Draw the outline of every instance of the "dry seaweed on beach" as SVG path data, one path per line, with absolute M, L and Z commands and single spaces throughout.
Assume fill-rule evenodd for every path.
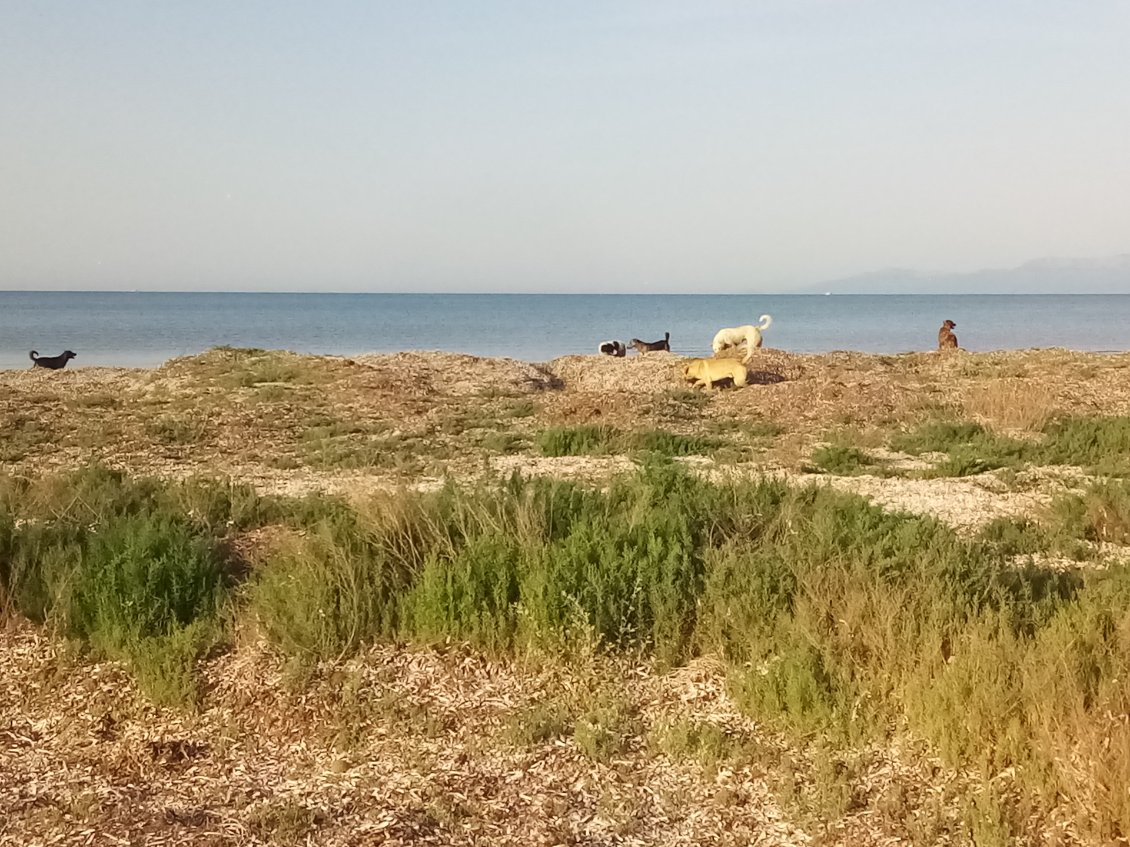
M 472 479 L 492 469 L 597 479 L 631 460 L 578 456 L 566 462 L 539 455 L 539 434 L 556 427 L 603 426 L 622 432 L 657 430 L 689 437 L 706 436 L 732 445 L 709 458 L 706 467 L 756 473 L 800 470 L 811 451 L 830 437 L 883 441 L 899 431 L 936 418 L 969 419 L 1017 437 L 1032 438 L 1048 421 L 1062 416 L 1130 413 L 1130 356 L 1035 350 L 988 353 L 874 355 L 861 353 L 797 354 L 766 347 L 750 356 L 751 386 L 710 392 L 689 389 L 681 378 L 682 356 L 660 352 L 617 359 L 595 355 L 563 357 L 544 364 L 443 353 L 415 352 L 346 358 L 305 356 L 285 352 L 219 348 L 150 370 L 84 367 L 56 373 L 26 369 L 0 372 L 0 463 L 18 474 L 96 463 L 161 476 L 219 475 L 249 482 L 265 492 L 350 491 L 438 485 L 444 477 Z M 906 505 L 930 502 L 928 483 L 905 479 Z M 899 487 L 845 476 L 842 486 L 880 486 L 889 501 Z M 969 504 L 983 501 L 976 477 L 951 482 L 970 491 Z
M 505 845 L 603 843 L 634 845 L 762 844 L 795 847 L 812 843 L 812 837 L 777 800 L 773 762 L 791 760 L 788 770 L 804 781 L 814 765 L 802 752 L 738 711 L 726 693 L 723 666 L 705 659 L 660 675 L 645 666 L 603 659 L 589 668 L 536 668 L 485 658 L 456 647 L 442 651 L 373 646 L 351 660 L 298 670 L 257 642 L 209 660 L 204 669 L 211 692 L 206 710 L 186 713 L 154 708 L 136 695 L 121 667 L 111 662 L 75 663 L 49 637 L 24 625 L 0 631 L 0 834 L 3 843 L 109 844 L 141 839 L 153 844 L 355 844 L 360 839 L 382 844 Z M 569 731 L 538 738 L 546 704 L 584 703 L 593 698 L 614 698 L 631 712 L 631 730 L 611 759 L 595 761 Z M 960 778 L 942 774 L 916 751 L 873 750 L 858 767 L 868 796 L 901 795 L 926 814 L 928 791 L 956 791 Z M 819 840 L 827 844 L 894 843 L 873 816 L 847 816 Z M 714 763 L 680 747 L 683 728 L 699 726 L 725 742 Z
M 1080 818 L 1057 801 L 1028 814 L 1017 793 L 1025 775 L 1001 772 L 987 801 L 975 776 L 937 761 L 919 739 L 896 730 L 882 744 L 845 747 L 828 738 L 790 738 L 744 713 L 735 680 L 772 667 L 704 657 L 670 670 L 626 652 L 591 651 L 581 663 L 520 652 L 507 658 L 455 644 L 366 647 L 352 658 L 312 662 L 285 659 L 263 643 L 253 615 L 242 619 L 225 649 L 202 656 L 200 699 L 183 713 L 155 708 L 133 687 L 137 669 L 94 652 L 81 657 L 43 630 L 11 618 L 0 638 L 0 837 L 18 842 L 99 843 L 142 836 L 153 843 L 422 843 L 824 844 L 963 843 L 971 803 L 997 802 L 1029 843 L 1086 843 L 1071 828 Z M 0 461 L 18 485 L 96 462 L 144 477 L 217 479 L 239 501 L 243 484 L 266 494 L 341 493 L 350 507 L 372 510 L 454 479 L 495 493 L 514 474 L 572 480 L 598 495 L 643 464 L 642 450 L 663 446 L 692 478 L 719 482 L 784 479 L 790 492 L 829 488 L 862 495 L 888 511 L 938 518 L 949 544 L 1013 544 L 1002 565 L 1021 577 L 1037 567 L 1066 583 L 1119 566 L 1128 555 L 1117 492 L 1092 467 L 1027 464 L 980 470 L 977 455 L 960 477 L 935 474 L 945 454 L 890 446 L 925 423 L 972 427 L 988 444 L 1039 444 L 1050 422 L 1130 409 L 1129 357 L 1032 350 L 998 354 L 812 355 L 761 349 L 750 358 L 751 387 L 704 392 L 683 385 L 678 356 L 660 353 L 620 360 L 574 355 L 541 365 L 452 354 L 412 353 L 345 358 L 220 349 L 150 370 L 83 369 L 57 374 L 0 372 Z M 262 573 L 272 550 L 300 549 L 322 530 L 271 523 L 245 531 L 220 521 L 225 548 L 248 574 Z M 1080 767 L 1071 803 L 1096 803 L 1091 771 Z M 549 450 L 547 435 L 596 443 L 597 449 Z M 929 521 L 898 537 L 939 531 Z M 844 462 L 816 467 L 820 450 Z
M 379 373 L 396 375 L 410 384 L 422 386 L 434 393 L 459 397 L 486 393 L 521 394 L 550 390 L 558 387 L 558 377 L 551 368 L 507 358 L 490 358 L 443 352 L 404 352 L 392 354 L 371 354 L 355 357 L 355 361 Z

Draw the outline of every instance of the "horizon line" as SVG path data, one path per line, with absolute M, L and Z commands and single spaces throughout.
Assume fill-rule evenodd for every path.
M 118 288 L 96 289 L 69 289 L 55 288 L 33 289 L 0 288 L 0 294 L 194 294 L 221 295 L 263 295 L 356 296 L 360 295 L 403 296 L 647 296 L 684 297 L 720 296 L 873 297 L 911 297 L 915 296 L 944 297 L 996 296 L 1004 297 L 1069 296 L 1130 296 L 1130 291 L 1057 291 L 951 292 L 918 291 L 908 292 L 881 291 L 877 292 L 855 291 L 709 291 L 705 292 L 641 291 L 493 291 L 487 290 L 465 291 L 430 290 L 418 291 L 390 290 L 335 290 L 329 291 L 277 289 L 240 289 L 236 290 L 216 289 L 130 289 Z

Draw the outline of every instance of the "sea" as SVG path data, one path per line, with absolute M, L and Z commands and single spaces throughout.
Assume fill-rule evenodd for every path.
M 194 354 L 219 345 L 289 350 L 302 353 L 346 355 L 413 350 L 438 350 L 540 362 L 568 354 L 594 354 L 600 342 L 611 339 L 656 341 L 669 332 L 672 351 L 685 355 L 709 355 L 712 337 L 719 328 L 757 322 L 762 314 L 772 315 L 772 325 L 764 334 L 765 347 L 810 353 L 846 350 L 888 354 L 934 348 L 941 321 L 953 319 L 961 346 L 972 351 L 1059 347 L 1103 353 L 1130 349 L 1130 295 L 789 295 L 505 294 L 53 292 L 0 291 L 0 369 L 29 368 L 29 350 L 52 356 L 70 348 L 79 355 L 69 366 L 153 367 L 175 357 Z

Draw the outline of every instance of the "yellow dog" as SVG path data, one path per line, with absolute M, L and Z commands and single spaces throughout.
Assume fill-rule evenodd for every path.
M 693 385 L 701 384 L 708 390 L 712 389 L 714 383 L 731 379 L 735 387 L 747 385 L 748 373 L 743 362 L 732 359 L 696 358 L 685 364 L 683 371 L 684 379 Z

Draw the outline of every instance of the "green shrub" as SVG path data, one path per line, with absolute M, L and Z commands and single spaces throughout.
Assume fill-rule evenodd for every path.
M 161 705 L 191 705 L 196 700 L 196 662 L 219 638 L 218 612 L 225 593 L 225 569 L 214 535 L 170 511 L 164 498 L 168 492 L 109 473 L 93 469 L 19 488 L 23 497 L 4 496 L 0 518 L 0 607 L 5 615 L 17 612 L 39 622 L 54 620 L 65 633 L 105 654 L 129 663 L 142 690 Z M 12 506 L 35 509 L 60 500 L 63 482 L 69 482 L 72 500 L 49 521 L 21 518 L 18 530 Z M 6 484 L 5 495 L 14 493 Z
M 1052 422 L 1044 428 L 1045 437 L 1040 449 L 1041 459 L 1048 464 L 1066 464 L 1098 468 L 1109 474 L 1126 475 L 1130 469 L 1130 417 L 1081 417 L 1063 418 Z
M 929 472 L 927 476 L 964 476 L 1004 467 L 1013 467 L 1025 462 L 1049 465 L 1078 465 L 1109 476 L 1130 476 L 1130 417 L 1074 417 L 1055 420 L 1043 427 L 1041 440 L 1037 442 L 1022 441 L 998 435 L 977 424 L 945 420 L 930 421 L 913 430 L 895 435 L 891 440 L 892 449 L 916 455 L 929 452 L 945 453 L 948 457 Z
M 578 611 L 604 642 L 622 646 L 650 644 L 669 661 L 683 656 L 694 625 L 694 610 L 701 573 L 689 529 L 681 515 L 645 514 L 638 523 L 621 523 L 607 518 L 598 523 L 576 527 L 566 538 L 550 545 L 529 563 L 521 588 L 522 600 L 537 638 L 566 633 Z
M 131 516 L 111 521 L 90 535 L 71 585 L 66 588 L 66 626 L 70 633 L 107 649 L 122 649 L 143 638 L 167 636 L 203 618 L 213 617 L 217 609 L 223 580 L 222 564 L 211 542 L 193 533 L 184 522 L 161 517 Z
M 534 704 L 512 716 L 507 723 L 507 735 L 514 744 L 527 747 L 547 742 L 565 736 L 574 728 L 575 722 L 567 707 L 558 701 L 551 700 L 546 702 Z
M 200 619 L 163 635 L 138 638 L 128 645 L 128 658 L 139 687 L 154 704 L 164 706 L 193 706 L 199 702 L 198 662 L 221 638 L 218 624 L 215 620 Z
M 1054 530 L 1069 537 L 1094 542 L 1130 544 L 1130 481 L 1110 480 L 1093 483 L 1081 494 L 1062 495 L 1053 501 L 1050 511 L 1050 522 Z
M 698 436 L 689 436 L 662 430 L 650 430 L 631 433 L 623 433 L 609 426 L 592 425 L 588 426 L 550 428 L 543 431 L 537 436 L 537 447 L 544 456 L 598 455 L 634 452 L 648 452 L 670 457 L 708 453 L 723 444 L 720 440 Z
M 892 449 L 914 455 L 925 453 L 947 453 L 947 458 L 922 475 L 928 477 L 956 477 L 972 475 L 999 468 L 1013 466 L 1032 457 L 1034 447 L 1026 442 L 997 435 L 975 423 L 936 420 L 923 424 L 914 430 L 895 435 L 891 440 Z
M 44 623 L 55 611 L 60 592 L 71 580 L 73 575 L 80 567 L 86 533 L 80 528 L 64 524 L 25 524 L 17 533 L 9 518 L 4 545 L 6 549 L 0 556 L 0 577 L 8 613 L 17 612 L 34 621 Z
M 182 481 L 170 483 L 162 489 L 159 495 L 159 506 L 173 514 L 185 517 L 203 532 L 216 536 L 222 536 L 233 530 L 246 530 L 281 518 L 281 510 L 274 508 L 275 501 L 261 498 L 250 485 L 227 480 L 218 480 L 197 477 Z
M 290 653 L 318 659 L 338 657 L 351 653 L 365 643 L 394 633 L 396 626 L 396 599 L 406 580 L 405 574 L 380 548 L 359 537 L 343 534 L 340 527 L 324 523 L 303 539 L 273 553 L 262 568 L 250 591 L 250 606 L 268 638 Z
M 299 657 L 337 657 L 379 639 L 464 640 L 498 653 L 533 644 L 570 648 L 572 638 L 674 664 L 698 653 L 717 653 L 729 665 L 731 692 L 741 708 L 799 736 L 882 743 L 896 726 L 926 740 L 953 765 L 1024 791 L 1028 803 L 1076 808 L 1078 830 L 1095 843 L 1114 840 L 1130 826 L 1130 731 L 1122 717 L 1130 711 L 1130 567 L 1116 561 L 1102 571 L 1075 573 L 1009 563 L 1005 557 L 1046 552 L 1080 540 L 1130 543 L 1130 482 L 1105 482 L 1057 501 L 1042 524 L 1000 519 L 969 540 L 931 519 L 883 511 L 863 499 L 822 487 L 794 488 L 772 479 L 713 484 L 686 472 L 677 462 L 648 455 L 637 470 L 602 489 L 546 480 L 508 479 L 424 494 L 398 493 L 347 502 L 336 498 L 262 499 L 237 486 L 145 482 L 94 469 L 62 479 L 0 480 L 0 600 L 7 611 L 58 622 L 65 631 L 129 662 L 143 687 L 157 702 L 192 702 L 197 661 L 223 634 L 217 609 L 226 595 L 223 535 L 271 521 L 298 528 L 264 556 L 241 599 L 273 642 Z M 530 742 L 570 734 L 585 754 L 604 762 L 628 749 L 638 724 L 630 706 L 612 696 L 524 715 L 513 731 Z M 984 831 L 1015 835 L 1018 819 L 995 794 L 985 801 L 995 823 Z M 687 729 L 668 746 L 712 757 L 717 738 Z M 850 787 L 831 775 L 827 808 L 838 814 L 851 803 Z
M 556 427 L 547 429 L 538 434 L 536 444 L 542 455 L 553 457 L 599 454 L 614 452 L 613 445 L 617 443 L 620 433 L 612 427 L 591 425 L 574 427 Z
M 988 454 L 979 454 L 974 448 L 959 448 L 930 468 L 920 473 L 921 478 L 954 478 L 976 475 L 1012 465 L 1013 461 L 1000 455 Z
M 659 430 L 652 430 L 634 433 L 627 442 L 632 449 L 673 457 L 709 453 L 723 443 L 717 439 L 685 435 Z
M 769 439 L 778 437 L 786 431 L 784 426 L 774 421 L 756 420 L 751 422 L 741 424 L 739 428 L 749 437 L 757 439 L 762 438 Z
M 527 443 L 525 438 L 515 433 L 490 431 L 477 439 L 479 446 L 490 452 L 508 455 L 522 452 Z
M 735 673 L 731 679 L 731 690 L 738 705 L 755 715 L 771 718 L 783 718 L 792 726 L 805 732 L 823 728 L 831 720 L 840 700 L 839 686 L 829 673 L 819 653 L 810 646 L 800 643 L 782 652 L 761 666 Z
M 984 526 L 977 535 L 980 539 L 995 546 L 1004 556 L 1030 555 L 1049 549 L 1050 544 L 1047 532 L 1031 520 L 1009 517 L 999 517 Z
M 932 420 L 920 425 L 916 429 L 895 435 L 891 440 L 891 448 L 900 452 L 916 455 L 929 452 L 949 452 L 951 449 L 985 439 L 991 434 L 983 427 L 975 423 L 944 420 Z
M 875 464 L 875 460 L 862 450 L 852 447 L 833 445 L 822 445 L 814 450 L 810 458 L 810 463 L 803 468 L 808 472 L 815 473 L 828 473 L 838 475 L 849 475 L 861 473 L 869 467 Z
M 674 759 L 695 759 L 705 766 L 713 767 L 726 760 L 735 758 L 742 753 L 742 745 L 724 728 L 709 722 L 693 720 L 685 717 L 664 722 L 653 732 L 654 744 L 660 752 Z
M 780 618 L 790 613 L 797 588 L 797 573 L 776 550 L 754 551 L 744 545 L 730 544 L 721 549 L 708 551 L 705 561 L 705 578 L 697 635 L 700 645 L 707 650 L 716 650 L 737 664 L 759 660 L 772 651 L 774 634 Z
M 405 634 L 412 638 L 434 641 L 449 639 L 468 641 L 482 648 L 498 651 L 511 647 L 516 629 L 521 552 L 512 540 L 488 536 L 472 539 L 450 559 L 434 555 L 429 557 L 405 598 L 401 619 Z

